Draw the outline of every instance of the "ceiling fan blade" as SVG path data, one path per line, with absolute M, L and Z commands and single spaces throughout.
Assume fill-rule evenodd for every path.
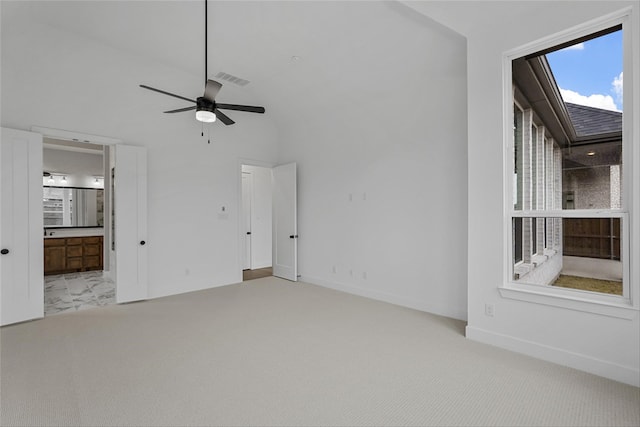
M 241 111 L 259 113 L 264 113 L 265 111 L 264 107 L 254 106 L 239 105 L 231 104 L 216 103 L 216 107 L 220 109 L 224 109 Z
M 215 111 L 216 116 L 220 121 L 226 125 L 231 125 L 235 123 L 233 120 L 217 109 Z
M 158 89 L 145 85 L 140 85 L 140 87 L 150 90 L 167 95 L 174 97 L 191 102 L 196 103 L 196 101 L 179 95 L 174 94 Z
M 206 83 L 204 96 L 203 97 L 208 100 L 212 102 L 214 102 L 215 97 L 221 88 L 222 84 L 216 81 L 208 79 Z
M 193 107 L 189 107 L 172 110 L 166 111 L 163 112 L 165 113 L 174 113 L 183 112 L 187 111 L 194 110 L 198 107 L 195 106 L 191 106 Z

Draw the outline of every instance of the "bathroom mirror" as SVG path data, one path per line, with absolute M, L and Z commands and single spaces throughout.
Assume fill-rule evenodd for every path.
M 104 189 L 60 187 L 43 186 L 43 201 L 44 223 L 44 228 L 75 227 L 104 227 Z

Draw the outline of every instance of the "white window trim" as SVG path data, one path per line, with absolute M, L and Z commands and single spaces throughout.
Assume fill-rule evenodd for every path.
M 503 280 L 498 289 L 502 297 L 517 300 L 625 319 L 637 318 L 640 307 L 640 267 L 637 261 L 640 257 L 640 190 L 637 186 L 640 181 L 640 144 L 638 140 L 640 118 L 633 111 L 640 111 L 639 87 L 640 57 L 636 52 L 638 35 L 633 33 L 640 29 L 637 16 L 633 16 L 631 6 L 613 13 L 509 51 L 503 53 L 503 198 L 504 217 L 503 238 Z M 513 211 L 513 204 L 513 104 L 512 61 L 523 56 L 609 28 L 623 24 L 623 51 L 624 59 L 623 70 L 625 77 L 624 95 L 623 148 L 623 208 L 603 211 Z M 517 283 L 512 280 L 512 217 L 518 216 L 539 217 L 584 217 L 587 212 L 589 217 L 622 217 L 622 243 L 623 281 L 626 285 L 624 295 L 620 296 L 557 287 Z

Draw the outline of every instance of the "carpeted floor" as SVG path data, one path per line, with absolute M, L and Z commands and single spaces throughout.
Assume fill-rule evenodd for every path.
M 48 317 L 37 321 L 5 327 L 1 331 L 1 425 L 136 426 L 364 425 L 513 426 L 636 426 L 640 424 L 640 389 L 465 339 L 462 322 L 314 286 L 269 277 L 240 284 L 131 304 L 110 306 Z

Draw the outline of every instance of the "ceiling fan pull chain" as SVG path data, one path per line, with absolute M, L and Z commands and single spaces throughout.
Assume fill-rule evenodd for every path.
M 210 128 L 208 128 L 208 144 L 210 144 Z
M 204 122 L 201 122 L 201 137 L 205 136 L 204 135 L 203 129 L 204 127 Z

